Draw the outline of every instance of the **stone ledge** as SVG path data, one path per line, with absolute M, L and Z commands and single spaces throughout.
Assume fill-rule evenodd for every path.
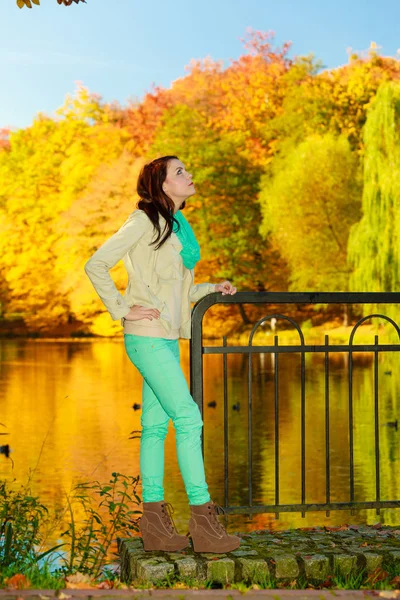
M 400 576 L 400 527 L 396 528 L 377 526 L 352 526 L 347 529 L 321 527 L 277 532 L 259 531 L 243 534 L 236 532 L 242 539 L 240 547 L 235 551 L 223 554 L 205 553 L 195 553 L 191 546 L 180 552 L 144 551 L 141 537 L 118 540 L 118 546 L 121 564 L 121 580 L 127 583 L 153 583 L 173 577 L 177 580 L 189 580 L 210 581 L 223 584 L 236 582 L 255 583 L 295 580 L 299 577 L 309 582 L 322 582 L 330 576 L 356 576 L 362 572 L 370 573 L 379 568 L 386 569 Z

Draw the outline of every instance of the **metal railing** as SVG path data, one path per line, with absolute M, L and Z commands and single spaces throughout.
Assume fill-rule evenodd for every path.
M 373 344 L 353 344 L 354 336 L 359 326 L 371 317 L 379 317 L 391 323 L 400 338 L 400 329 L 392 319 L 382 314 L 372 314 L 362 318 L 353 327 L 348 344 L 329 345 L 329 336 L 325 334 L 325 343 L 320 345 L 306 345 L 303 333 L 297 323 L 290 317 L 280 314 L 268 314 L 257 322 L 250 331 L 248 346 L 228 346 L 224 335 L 222 346 L 204 346 L 202 335 L 203 318 L 208 309 L 217 304 L 262 304 L 267 305 L 288 304 L 343 304 L 400 304 L 400 293 L 374 293 L 322 292 L 318 293 L 264 292 L 239 292 L 232 296 L 212 293 L 197 302 L 192 311 L 192 319 L 190 349 L 190 391 L 203 416 L 203 354 L 223 355 L 224 425 L 224 511 L 233 514 L 274 513 L 277 519 L 280 512 L 301 512 L 303 518 L 308 511 L 325 511 L 328 517 L 331 510 L 375 509 L 378 514 L 381 508 L 400 508 L 400 499 L 381 500 L 381 486 L 378 375 L 378 355 L 383 352 L 400 352 L 400 344 L 378 344 L 377 334 Z M 274 504 L 253 504 L 252 422 L 253 418 L 252 355 L 261 353 L 274 354 L 274 393 L 275 435 Z M 301 503 L 280 504 L 279 437 L 279 356 L 283 353 L 301 353 Z M 373 354 L 374 368 L 374 435 L 375 457 L 375 497 L 372 501 L 355 501 L 353 398 L 353 352 L 368 352 Z M 228 504 L 229 475 L 228 470 L 228 401 L 227 386 L 228 382 L 227 361 L 228 354 L 248 355 L 248 505 L 232 506 Z M 306 353 L 324 352 L 325 406 L 325 503 L 306 503 L 306 437 L 305 420 L 306 398 L 305 387 Z M 347 502 L 331 502 L 330 416 L 329 357 L 330 352 L 341 352 L 348 354 L 349 484 L 349 497 Z M 300 344 L 279 346 L 277 334 L 272 345 L 252 345 L 254 336 L 261 325 L 272 318 L 284 320 L 291 323 L 298 333 Z M 204 436 L 202 436 L 202 448 L 204 457 Z

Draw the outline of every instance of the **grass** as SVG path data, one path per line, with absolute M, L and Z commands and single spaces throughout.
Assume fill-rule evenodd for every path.
M 258 578 L 258 582 L 243 581 L 228 583 L 222 583 L 210 580 L 202 580 L 191 577 L 180 576 L 175 573 L 153 583 L 134 580 L 128 586 L 120 581 L 117 573 L 108 574 L 108 581 L 113 580 L 113 589 L 132 588 L 145 590 L 152 589 L 193 589 L 201 590 L 212 589 L 237 590 L 243 594 L 252 589 L 289 589 L 354 590 L 390 590 L 399 589 L 400 585 L 395 579 L 399 577 L 400 569 L 392 566 L 388 571 L 379 570 L 369 574 L 364 570 L 354 574 L 343 575 L 338 573 L 327 577 L 325 581 L 308 581 L 303 573 L 296 579 L 278 581 L 272 574 Z M 23 574 L 29 583 L 28 587 L 32 589 L 53 589 L 58 590 L 66 588 L 65 573 L 51 571 L 48 562 L 40 566 L 36 564 L 26 568 L 21 571 L 11 567 L 2 570 L 0 576 L 0 588 L 7 587 L 7 580 L 13 576 Z
M 152 583 L 135 580 L 131 582 L 130 587 L 138 589 L 235 589 L 243 594 L 252 589 L 295 589 L 348 590 L 390 590 L 399 589 L 400 582 L 393 582 L 394 578 L 399 577 L 400 569 L 392 566 L 388 571 L 379 570 L 369 574 L 363 570 L 358 573 L 344 575 L 336 573 L 327 577 L 325 581 L 310 581 L 302 574 L 297 579 L 279 581 L 272 575 L 260 577 L 256 584 L 246 581 L 227 583 L 221 583 L 209 580 L 203 580 L 187 577 L 180 577 L 176 574 L 169 575 L 159 581 Z
M 37 589 L 53 589 L 57 590 L 65 588 L 65 577 L 50 571 L 48 564 L 40 566 L 35 564 L 24 568 L 12 566 L 8 567 L 2 569 L 0 575 L 0 588 L 7 587 L 7 580 L 11 579 L 14 576 L 19 576 L 23 575 L 29 584 L 27 587 Z M 20 580 L 22 585 L 24 580 Z

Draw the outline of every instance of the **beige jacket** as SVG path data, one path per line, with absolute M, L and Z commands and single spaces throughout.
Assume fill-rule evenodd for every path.
M 128 218 L 118 231 L 107 240 L 87 261 L 84 268 L 96 291 L 114 320 L 120 319 L 123 326 L 123 317 L 127 315 L 132 305 L 139 305 L 150 308 L 156 308 L 161 312 L 157 323 L 161 323 L 168 335 L 171 331 L 171 319 L 170 308 L 166 299 L 170 297 L 170 286 L 179 281 L 182 291 L 181 315 L 179 327 L 179 337 L 191 339 L 191 302 L 196 302 L 206 295 L 215 291 L 215 283 L 194 284 L 194 269 L 182 268 L 182 259 L 180 252 L 183 246 L 174 232 L 158 251 L 148 244 L 155 239 L 156 230 L 144 211 L 136 209 Z M 117 289 L 109 273 L 110 269 L 122 259 L 128 273 L 128 285 L 123 296 Z M 165 219 L 159 214 L 161 233 L 165 225 Z M 136 322 L 151 323 L 147 319 Z

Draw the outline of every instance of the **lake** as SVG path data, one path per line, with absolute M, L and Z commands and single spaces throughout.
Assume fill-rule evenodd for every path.
M 0 477 L 25 483 L 29 470 L 36 468 L 31 488 L 51 510 L 65 506 L 65 498 L 75 482 L 92 480 L 108 481 L 113 471 L 135 476 L 139 474 L 139 439 L 129 440 L 130 432 L 140 429 L 141 410 L 132 409 L 134 403 L 141 403 L 142 378 L 126 355 L 122 339 L 69 340 L 0 339 L 0 419 L 3 444 L 10 443 L 12 461 L 0 455 Z M 253 504 L 274 502 L 274 399 L 273 356 L 266 354 L 253 355 Z M 296 353 L 279 356 L 280 503 L 301 502 L 300 403 L 300 357 Z M 374 500 L 375 484 L 374 414 L 373 409 L 374 372 L 371 355 L 355 354 L 353 391 L 354 405 L 354 439 L 355 495 L 357 500 Z M 231 354 L 228 358 L 229 504 L 247 503 L 248 484 L 247 357 Z M 382 356 L 379 366 L 381 489 L 381 499 L 400 499 L 400 433 L 398 429 L 400 380 L 397 354 Z M 324 357 L 320 353 L 306 356 L 306 502 L 325 502 L 325 444 Z M 222 505 L 224 497 L 223 416 L 223 365 L 221 356 L 204 355 L 204 430 L 206 475 L 212 499 Z M 330 358 L 330 404 L 331 500 L 340 502 L 349 500 L 348 389 L 346 355 L 335 353 Z M 393 525 L 400 523 L 400 510 L 386 508 L 378 516 L 374 510 L 357 511 L 352 516 L 349 511 L 332 511 L 329 518 L 322 512 L 307 513 L 304 519 L 299 513 L 283 513 L 277 521 L 273 514 L 228 516 L 228 531 L 247 531 L 264 528 L 277 529 L 323 525 L 333 526 L 345 523 L 380 522 Z M 185 533 L 190 512 L 176 457 L 174 429 L 171 421 L 165 451 L 165 498 L 175 509 L 173 517 L 180 533 Z M 189 340 L 180 340 L 181 362 L 186 378 L 189 383 Z

